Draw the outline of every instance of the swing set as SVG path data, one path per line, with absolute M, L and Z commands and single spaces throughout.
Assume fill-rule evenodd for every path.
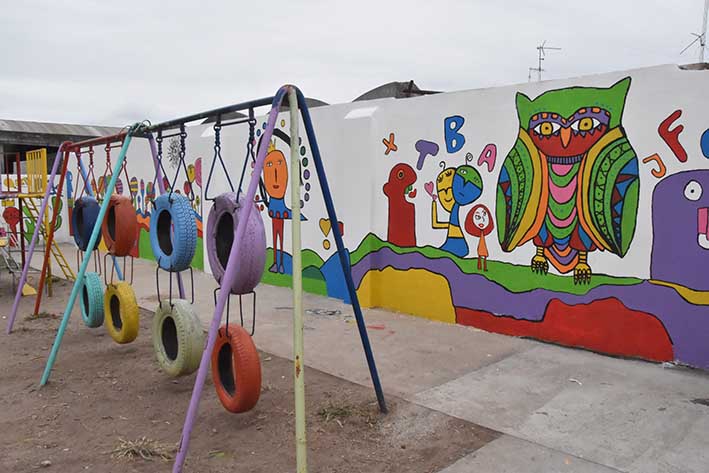
M 173 473 L 182 471 L 207 374 L 210 365 L 219 400 L 230 412 L 243 412 L 252 408 L 258 400 L 261 384 L 261 366 L 251 336 L 255 329 L 256 300 L 254 291 L 263 274 L 266 256 L 266 242 L 264 225 L 255 203 L 257 188 L 266 200 L 262 174 L 268 146 L 258 146 L 254 157 L 254 108 L 271 105 L 261 139 L 261 143 L 270 144 L 282 103 L 287 100 L 290 117 L 290 143 L 298 143 L 301 117 L 309 144 L 329 219 L 334 222 L 338 221 L 309 111 L 302 93 L 295 86 L 287 85 L 280 88 L 274 96 L 223 107 L 156 124 L 137 123 L 117 135 L 76 143 L 63 143 L 58 155 L 64 154 L 62 176 L 66 171 L 66 162 L 70 151 L 76 152 L 91 145 L 121 143 L 119 155 L 111 173 L 104 175 L 104 196 L 111 196 L 91 205 L 96 214 L 93 226 L 85 225 L 85 249 L 97 247 L 101 227 L 110 228 L 105 219 L 111 205 L 118 175 L 124 167 L 126 154 L 133 137 L 148 138 L 155 168 L 155 178 L 161 194 L 154 200 L 150 223 L 151 246 L 157 262 L 156 278 L 159 306 L 153 321 L 153 341 L 159 364 L 168 375 L 176 376 L 197 370 L 192 396 L 187 410 L 178 453 L 173 466 Z M 174 191 L 179 173 L 186 170 L 186 124 L 209 118 L 214 119 L 214 155 L 205 189 L 205 197 L 212 202 L 205 236 L 210 265 L 220 288 L 214 291 L 215 307 L 205 343 L 198 317 L 194 313 L 194 278 L 192 278 L 192 302 L 186 300 L 181 272 L 189 270 L 196 243 L 196 225 L 190 201 L 195 197 L 191 187 L 185 196 Z M 307 472 L 305 416 L 301 230 L 300 170 L 299 146 L 291 146 L 292 251 L 294 375 L 297 473 Z M 365 323 L 354 285 L 340 228 L 334 224 L 332 231 L 380 411 L 386 413 L 387 409 Z M 238 187 L 234 187 L 221 154 L 221 127 L 244 123 L 249 124 L 249 139 Z M 72 309 L 81 289 L 86 286 L 85 277 L 90 257 L 84 253 L 75 282 L 45 368 L 40 384 L 48 383 Z M 167 137 L 179 137 L 179 159 L 178 168 L 168 190 L 163 183 L 162 144 Z M 214 197 L 209 197 L 209 185 L 218 160 L 231 190 Z M 254 301 L 251 332 L 245 330 L 241 302 L 243 295 L 251 295 Z M 239 296 L 241 324 L 229 324 L 229 299 L 232 294 Z M 170 272 L 169 298 L 164 304 L 160 297 L 158 275 L 159 270 Z M 248 119 L 223 122 L 222 116 L 247 109 Z M 242 187 L 249 160 L 254 170 L 244 194 Z M 177 276 L 179 298 L 173 299 L 172 274 Z M 8 324 L 9 334 L 16 315 L 17 297 Z M 106 297 L 104 307 L 107 311 L 111 308 L 112 297 Z M 50 180 L 57 173 L 58 159 L 54 163 Z M 220 324 L 226 308 L 226 324 Z M 46 209 L 47 194 L 40 212 Z M 179 333 L 180 337 L 181 344 L 174 341 Z

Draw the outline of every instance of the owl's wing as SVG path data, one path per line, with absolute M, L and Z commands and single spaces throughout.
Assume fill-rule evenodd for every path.
M 579 187 L 578 212 L 581 224 L 599 248 L 607 250 L 621 257 L 627 253 L 635 231 L 638 207 L 639 191 L 639 173 L 637 156 L 621 127 L 616 127 L 603 136 L 589 151 L 579 170 Z
M 520 128 L 518 139 L 504 160 L 498 180 L 496 206 L 496 219 L 498 223 L 498 239 L 503 250 L 508 252 L 530 240 L 537 234 L 543 222 L 548 202 L 548 194 L 546 158 L 541 155 L 525 130 Z

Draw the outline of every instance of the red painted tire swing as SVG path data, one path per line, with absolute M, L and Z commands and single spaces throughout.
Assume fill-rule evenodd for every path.
M 262 277 L 266 260 L 266 239 L 263 221 L 259 211 L 252 211 L 246 223 L 246 230 L 240 245 L 240 257 L 237 265 L 231 269 L 232 282 L 229 288 L 221 287 L 214 291 L 215 299 L 217 290 L 228 290 L 231 294 L 239 296 L 241 324 L 229 323 L 229 309 L 227 304 L 226 323 L 219 329 L 216 342 L 211 355 L 212 378 L 218 398 L 227 411 L 235 413 L 245 412 L 253 408 L 259 399 L 261 388 L 261 366 L 258 352 L 252 338 L 255 327 L 255 289 Z M 208 216 L 207 230 L 205 235 L 209 264 L 216 281 L 221 285 L 227 274 L 227 264 L 232 247 L 236 239 L 236 232 L 244 205 L 256 205 L 252 202 L 245 202 L 240 192 L 248 160 L 255 160 L 253 150 L 255 120 L 250 110 L 247 150 L 238 191 L 235 192 L 221 155 L 220 131 L 222 126 L 220 116 L 214 126 L 215 135 L 214 156 L 205 188 L 205 199 L 213 201 Z M 218 160 L 221 164 L 232 191 L 210 198 L 208 193 L 214 165 Z M 253 313 L 251 334 L 243 326 L 242 295 L 253 294 Z
M 102 237 L 109 253 L 118 257 L 123 257 L 128 256 L 135 246 L 137 241 L 138 227 L 138 222 L 136 212 L 130 197 L 121 195 L 112 195 L 109 200 L 108 208 L 104 219 L 102 223 Z

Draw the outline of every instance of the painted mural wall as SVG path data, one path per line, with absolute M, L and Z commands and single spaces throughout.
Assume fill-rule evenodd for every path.
M 287 113 L 281 114 L 272 143 L 260 140 L 266 117 L 258 118 L 252 145 L 268 147 L 261 191 L 256 204 L 264 220 L 269 248 L 263 280 L 264 284 L 290 285 L 291 255 L 290 146 L 298 146 L 302 190 L 304 286 L 307 291 L 348 300 L 332 234 L 333 224 L 342 228 L 357 292 L 364 306 L 377 306 L 446 322 L 473 326 L 493 332 L 534 338 L 609 354 L 709 368 L 709 234 L 709 71 L 681 70 L 673 65 L 563 80 L 442 94 L 403 100 L 388 99 L 323 107 L 311 110 L 339 221 L 328 220 L 307 140 L 291 143 Z M 196 195 L 194 207 L 199 224 L 209 216 L 209 197 L 230 189 L 222 168 L 215 165 L 208 192 L 206 182 L 214 157 L 214 130 L 209 126 L 188 127 L 187 162 L 193 166 L 176 178 L 176 190 L 186 191 L 185 183 L 192 183 Z M 152 258 L 147 236 L 151 200 L 155 193 L 154 172 L 147 142 L 137 139 L 129 154 L 124 192 L 132 192 L 143 226 L 138 256 Z M 244 125 L 221 129 L 221 150 L 233 185 L 238 184 L 247 154 L 248 128 Z M 210 271 L 203 257 L 194 266 Z M 252 167 L 247 159 L 244 190 Z

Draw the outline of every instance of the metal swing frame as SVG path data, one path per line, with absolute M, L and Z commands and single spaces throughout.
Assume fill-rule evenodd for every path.
M 223 115 L 232 112 L 271 105 L 267 123 L 262 135 L 264 140 L 270 141 L 282 103 L 287 94 L 291 121 L 291 139 L 297 139 L 299 110 L 312 152 L 313 158 L 329 219 L 334 222 L 338 220 L 309 111 L 302 92 L 293 85 L 287 85 L 280 88 L 274 96 L 223 107 L 156 124 L 137 123 L 119 134 L 75 144 L 62 145 L 62 149 L 73 150 L 79 145 L 94 144 L 119 137 L 124 140 L 111 178 L 106 187 L 106 194 L 112 194 L 118 174 L 133 136 L 148 138 L 156 171 L 156 177 L 162 194 L 164 189 L 153 132 L 160 133 L 177 128 L 183 133 L 187 123 Z M 302 287 L 302 267 L 300 237 L 300 186 L 292 185 L 293 205 L 293 235 L 294 359 L 294 375 L 296 406 L 296 453 L 298 473 L 307 471 L 306 461 L 304 383 Z M 180 447 L 173 466 L 173 472 L 181 472 L 189 445 L 190 438 L 209 367 L 211 354 L 230 291 L 220 291 L 217 298 L 215 310 L 209 329 L 207 341 L 201 360 L 181 436 Z M 380 411 L 386 414 L 387 408 L 362 311 L 351 274 L 346 248 L 338 225 L 333 225 L 332 229 L 358 329 Z M 40 383 L 44 385 L 48 380 L 54 363 L 89 260 L 84 258 L 71 294 Z M 249 214 L 254 210 L 255 205 L 245 205 L 243 217 L 237 223 L 236 236 L 231 249 L 222 284 L 227 288 L 232 285 Z M 245 196 L 246 202 L 253 202 L 262 172 L 267 147 L 262 146 L 258 150 L 253 173 Z M 88 248 L 93 247 L 96 243 L 100 229 L 97 224 L 93 229 Z M 103 200 L 97 220 L 102 221 L 107 210 L 108 199 Z M 297 147 L 291 146 L 291 162 L 298 160 Z M 291 172 L 297 180 L 298 166 L 291 165 Z M 55 160 L 50 180 L 55 177 L 58 164 Z M 44 212 L 49 194 L 46 194 L 40 216 Z M 8 329 L 9 333 L 16 313 L 14 309 Z M 178 274 L 181 297 L 185 294 Z

